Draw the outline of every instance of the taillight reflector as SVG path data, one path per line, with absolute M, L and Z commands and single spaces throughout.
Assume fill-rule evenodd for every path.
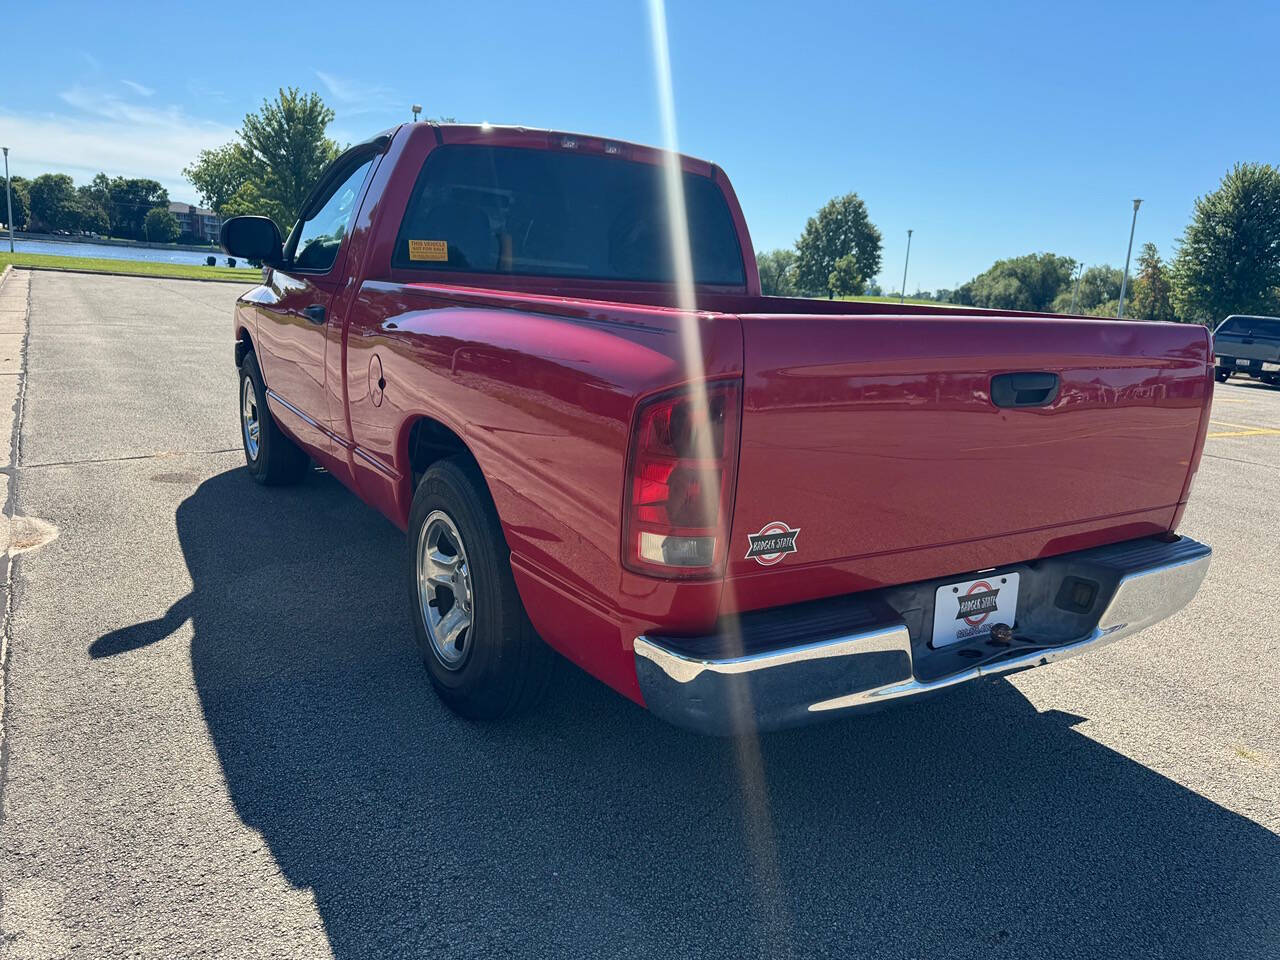
M 628 569 L 666 577 L 702 577 L 718 575 L 724 567 L 738 453 L 741 409 L 740 381 L 732 380 L 688 387 L 647 399 L 638 410 L 631 438 L 625 508 L 623 560 Z

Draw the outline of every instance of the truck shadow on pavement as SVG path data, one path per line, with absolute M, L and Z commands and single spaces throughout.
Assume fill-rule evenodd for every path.
M 177 510 L 177 529 L 194 588 L 162 618 L 107 634 L 90 651 L 102 657 L 158 641 L 191 617 L 194 678 L 236 811 L 264 837 L 286 878 L 312 890 L 335 956 L 936 956 L 1274 956 L 1280 941 L 1280 837 L 1072 730 L 1079 718 L 1037 711 L 1007 680 L 990 681 L 877 716 L 737 742 L 698 738 L 667 726 L 565 664 L 543 708 L 520 721 L 486 727 L 458 720 L 436 702 L 417 657 L 407 613 L 403 536 L 326 476 L 313 476 L 297 490 L 265 490 L 236 469 L 207 479 Z

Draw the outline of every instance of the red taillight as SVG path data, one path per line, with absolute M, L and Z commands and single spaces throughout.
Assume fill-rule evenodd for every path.
M 623 557 L 626 566 L 639 572 L 669 577 L 716 576 L 724 567 L 738 453 L 741 399 L 739 381 L 718 381 L 657 396 L 644 402 L 638 411 L 631 439 L 625 507 Z

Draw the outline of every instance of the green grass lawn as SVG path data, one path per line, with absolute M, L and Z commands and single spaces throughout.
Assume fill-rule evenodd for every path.
M 897 304 L 900 298 L 896 295 L 874 296 L 858 295 L 860 296 L 842 296 L 835 299 L 842 300 Z M 910 304 L 917 304 L 941 307 L 954 307 L 958 305 L 924 299 L 907 297 L 903 302 Z
M 103 273 L 128 276 L 235 281 L 251 286 L 259 282 L 261 276 L 258 271 L 236 268 L 100 258 L 59 256 L 42 254 L 12 253 L 0 252 L 0 269 L 9 264 L 18 267 L 30 267 L 77 272 Z

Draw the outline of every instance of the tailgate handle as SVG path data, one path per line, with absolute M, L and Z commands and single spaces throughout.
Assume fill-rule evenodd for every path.
M 997 407 L 1037 407 L 1050 405 L 1059 393 L 1060 381 L 1058 374 L 1046 372 L 1019 372 L 998 375 L 993 377 L 991 383 L 991 400 Z

